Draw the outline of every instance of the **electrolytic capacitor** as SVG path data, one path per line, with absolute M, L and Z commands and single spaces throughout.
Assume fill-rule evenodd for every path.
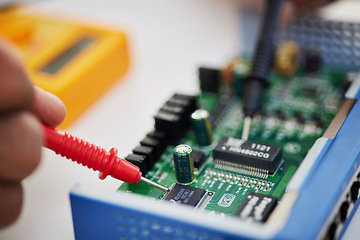
M 188 183 L 194 180 L 194 165 L 192 153 L 192 148 L 188 145 L 183 144 L 176 146 L 173 151 L 173 154 L 175 169 L 177 181 L 180 183 Z
M 204 109 L 198 109 L 192 113 L 191 118 L 192 123 L 194 132 L 197 140 L 197 143 L 202 146 L 207 146 L 211 144 L 212 142 L 212 127 L 211 122 L 210 115 L 208 111 Z

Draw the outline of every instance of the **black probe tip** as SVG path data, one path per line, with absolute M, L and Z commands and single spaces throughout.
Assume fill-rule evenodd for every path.
M 257 78 L 249 78 L 243 83 L 245 84 L 244 88 L 245 88 L 243 99 L 244 103 L 244 112 L 245 116 L 253 117 L 253 116 L 260 107 L 262 98 L 263 91 L 265 87 L 263 81 L 262 81 Z

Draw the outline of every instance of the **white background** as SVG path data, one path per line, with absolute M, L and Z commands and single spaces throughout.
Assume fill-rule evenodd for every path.
M 198 93 L 197 66 L 202 65 L 222 67 L 227 61 L 241 52 L 241 28 L 239 12 L 236 0 L 150 0 L 134 0 L 130 1 L 120 0 L 83 1 L 64 0 L 37 2 L 34 6 L 43 8 L 46 12 L 65 14 L 72 18 L 80 18 L 94 23 L 117 27 L 126 31 L 129 37 L 129 46 L 131 54 L 131 68 L 127 75 L 120 81 L 68 130 L 72 133 L 107 149 L 115 146 L 119 151 L 119 156 L 126 156 L 153 126 L 153 116 L 162 103 L 175 92 Z M 99 180 L 96 173 L 61 157 L 48 150 L 44 150 L 42 162 L 37 170 L 23 182 L 25 194 L 23 210 L 19 220 L 12 226 L 0 231 L 0 239 L 74 239 L 69 196 L 70 189 L 76 184 L 93 189 L 98 188 L 114 191 L 119 187 L 120 182 L 109 178 L 104 181 Z M 355 15 L 360 6 L 354 2 L 350 8 Z M 343 17 L 343 12 L 347 12 L 346 17 L 352 15 L 343 9 L 334 13 Z M 355 226 L 351 236 L 359 236 L 360 232 Z M 355 221 L 360 222 L 360 216 Z

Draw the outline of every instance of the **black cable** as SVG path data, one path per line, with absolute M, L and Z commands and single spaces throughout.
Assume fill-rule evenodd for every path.
M 274 40 L 277 28 L 279 15 L 281 6 L 282 0 L 266 0 L 265 12 L 263 16 L 262 22 L 251 69 L 249 75 L 244 78 L 244 90 L 243 105 L 245 116 L 252 117 L 260 107 L 262 98 L 263 91 L 269 84 L 269 73 L 272 67 L 275 45 Z

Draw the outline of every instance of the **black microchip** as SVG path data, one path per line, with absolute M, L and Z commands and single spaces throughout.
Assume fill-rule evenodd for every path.
M 200 169 L 204 163 L 206 159 L 205 154 L 204 152 L 197 150 L 193 150 L 192 154 L 193 156 L 194 167 L 198 169 Z
M 216 160 L 220 160 L 225 163 L 241 165 L 269 171 L 269 173 L 274 173 L 282 159 L 282 151 L 281 147 L 265 144 L 253 142 L 248 140 L 240 139 L 229 137 L 223 137 L 213 151 L 213 158 Z
M 176 184 L 166 196 L 164 199 L 173 203 L 179 204 L 183 204 L 193 206 L 195 207 L 200 201 L 202 199 L 206 192 L 206 190 L 198 188 L 185 185 L 177 184 Z
M 236 216 L 240 217 L 242 219 L 249 221 L 261 222 L 265 222 L 269 216 L 276 206 L 277 204 L 277 198 L 275 197 L 262 194 L 258 193 L 250 192 L 247 196 L 243 203 L 240 206 L 238 210 L 235 215 Z

